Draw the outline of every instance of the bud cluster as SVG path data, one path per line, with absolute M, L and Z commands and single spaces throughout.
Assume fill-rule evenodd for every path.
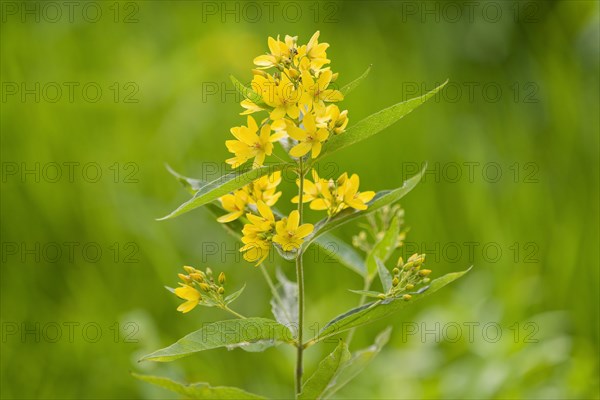
M 392 271 L 392 285 L 388 293 L 379 295 L 380 299 L 401 297 L 406 301 L 411 300 L 412 296 L 406 292 L 414 290 L 418 285 L 426 284 L 430 282 L 429 276 L 432 270 L 421 268 L 425 260 L 425 254 L 420 254 L 414 253 L 405 263 L 402 257 L 399 258 L 396 266 Z

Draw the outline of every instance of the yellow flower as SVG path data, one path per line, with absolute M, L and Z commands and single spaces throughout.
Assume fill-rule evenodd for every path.
M 306 105 L 309 110 L 313 108 L 321 108 L 324 106 L 324 102 L 337 102 L 343 100 L 343 95 L 340 91 L 332 89 L 327 89 L 332 79 L 332 72 L 329 70 L 324 70 L 319 74 L 318 78 L 314 79 L 310 72 L 306 71 L 302 72 L 302 86 L 306 94 L 306 96 L 302 98 L 302 103 Z
M 311 224 L 305 224 L 299 225 L 299 212 L 295 210 L 290 213 L 289 217 L 285 217 L 276 223 L 276 233 L 273 237 L 273 241 L 281 246 L 284 251 L 292 251 L 301 247 L 304 238 L 312 232 L 315 227 Z
M 193 287 L 185 284 L 180 283 L 181 287 L 175 289 L 174 291 L 177 296 L 187 301 L 178 306 L 177 310 L 183 313 L 187 313 L 197 306 L 202 298 L 200 292 Z
M 242 112 L 241 111 L 240 115 L 247 115 L 264 110 L 265 109 L 256 104 L 250 100 L 249 99 L 245 99 L 239 104 L 246 110 Z
M 255 76 L 254 81 L 253 88 L 261 95 L 264 102 L 273 109 L 270 113 L 271 120 L 277 120 L 287 116 L 293 119 L 299 118 L 300 110 L 297 104 L 302 95 L 301 91 L 297 90 L 294 84 L 290 79 L 288 70 L 284 70 L 278 82 L 272 77 L 267 78 L 260 76 Z
M 343 133 L 348 123 L 347 110 L 340 112 L 338 106 L 334 104 L 329 104 L 326 108 L 322 108 L 317 111 L 316 121 L 318 127 L 323 127 L 327 128 L 335 135 Z
M 303 129 L 299 128 L 290 122 L 287 131 L 288 135 L 299 142 L 299 143 L 290 150 L 289 154 L 294 157 L 301 157 L 305 155 L 309 152 L 312 152 L 312 158 L 314 159 L 320 154 L 323 142 L 327 140 L 329 133 L 325 128 L 317 128 L 314 115 L 309 113 L 304 116 L 302 121 Z
M 299 59 L 308 60 L 307 66 L 314 71 L 320 70 L 324 65 L 329 63 L 330 61 L 327 57 L 326 51 L 329 46 L 329 43 L 318 43 L 318 39 L 320 34 L 319 30 L 313 34 L 307 45 L 302 46 L 298 50 L 299 55 L 298 56 Z M 305 59 L 301 57 L 306 56 Z
M 308 179 L 304 178 L 303 185 L 303 203 L 315 202 L 315 200 L 323 198 L 323 188 L 327 187 L 328 182 L 324 179 L 321 179 L 318 175 L 317 171 L 313 169 L 311 172 L 313 178 L 313 182 L 309 181 Z M 293 203 L 299 203 L 299 197 L 297 194 L 292 200 Z M 327 209 L 327 207 L 323 208 L 313 208 L 312 203 L 311 204 L 311 209 L 319 210 L 320 209 Z M 299 178 L 296 182 L 297 185 L 300 186 L 300 181 Z
M 259 69 L 266 69 L 282 64 L 290 64 L 293 57 L 297 54 L 296 45 L 297 37 L 292 37 L 286 34 L 285 38 L 285 42 L 280 41 L 278 36 L 277 40 L 271 37 L 268 38 L 268 45 L 270 53 L 256 57 L 254 60 L 254 64 L 258 66 Z
M 245 224 L 242 232 L 243 234 L 242 241 L 245 245 L 239 250 L 244 253 L 244 260 L 251 262 L 257 262 L 256 265 L 259 265 L 268 256 L 271 245 L 272 235 L 275 224 L 274 216 L 272 211 L 263 201 L 258 201 L 257 206 L 260 216 L 249 213 L 245 214 L 251 223 Z
M 245 190 L 241 189 L 231 194 L 224 195 L 219 199 L 223 208 L 227 211 L 229 211 L 229 213 L 218 218 L 217 221 L 222 223 L 226 223 L 231 222 L 237 219 L 243 215 L 247 205 L 250 200 L 248 194 Z
M 343 202 L 346 206 L 351 207 L 357 210 L 367 210 L 367 203 L 372 200 L 375 195 L 375 191 L 358 192 L 359 184 L 359 175 L 353 174 L 348 180 L 346 172 L 340 178 L 339 187 L 341 190 L 340 194 L 343 196 Z
M 254 204 L 260 201 L 264 202 L 267 206 L 271 206 L 275 205 L 281 195 L 281 192 L 276 192 L 278 186 L 281 182 L 281 171 L 277 171 L 272 174 L 263 176 L 246 186 L 246 190 L 250 197 L 250 203 Z
M 237 140 L 227 140 L 226 145 L 229 151 L 236 156 L 225 161 L 235 169 L 251 158 L 254 158 L 254 166 L 262 166 L 267 155 L 271 155 L 273 150 L 273 143 L 283 137 L 283 133 L 277 133 L 270 136 L 271 128 L 269 124 L 263 125 L 260 131 L 260 135 L 257 136 L 258 126 L 253 117 L 249 115 L 247 120 L 249 125 L 231 128 L 231 133 L 235 136 Z

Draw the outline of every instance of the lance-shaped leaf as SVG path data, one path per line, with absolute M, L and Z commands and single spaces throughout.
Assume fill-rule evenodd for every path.
M 322 394 L 323 399 L 331 398 L 335 393 L 349 382 L 361 372 L 375 357 L 387 343 L 391 335 L 391 327 L 388 327 L 376 337 L 374 344 L 365 349 L 353 353 L 352 358 L 346 362 L 338 372 L 335 377 Z
M 298 397 L 298 399 L 309 400 L 318 399 L 322 399 L 323 394 L 335 379 L 340 370 L 351 357 L 347 344 L 340 340 L 338 345 L 335 350 L 319 363 L 317 369 L 312 376 L 307 379 L 302 388 L 302 391 Z
M 271 300 L 272 312 L 278 322 L 290 329 L 290 331 L 294 337 L 297 335 L 298 323 L 298 284 L 289 280 L 278 267 L 276 273 L 279 283 L 276 288 L 278 298 L 274 298 Z
M 184 176 L 180 174 L 171 168 L 169 164 L 165 164 L 166 168 L 182 185 L 188 192 L 193 195 L 202 187 L 207 184 L 204 181 Z
M 378 275 L 379 275 L 384 293 L 387 293 L 392 287 L 393 278 L 392 277 L 389 271 L 383 262 L 378 258 L 374 259 L 376 260 Z
M 355 249 L 342 240 L 329 233 L 327 233 L 318 237 L 315 242 L 319 247 L 323 249 L 327 256 L 336 260 L 346 267 L 362 276 L 366 276 L 366 271 L 365 264 L 361 256 L 357 253 Z
M 240 289 L 233 293 L 225 297 L 224 301 L 226 305 L 228 305 L 237 299 L 245 289 L 245 284 L 244 284 L 241 289 Z
M 255 343 L 271 343 L 275 345 L 279 343 L 294 343 L 288 328 L 273 320 L 262 318 L 248 318 L 243 319 L 227 320 L 206 324 L 199 330 L 187 335 L 172 345 L 154 352 L 143 357 L 140 361 L 151 360 L 149 361 L 165 362 L 170 361 L 202 351 L 222 347 L 237 347 L 251 345 Z
M 234 85 L 236 89 L 243 97 L 248 99 L 257 104 L 263 104 L 262 96 L 257 93 L 252 88 L 248 87 L 243 84 L 234 76 L 230 74 L 230 79 Z
M 368 209 L 360 211 L 349 208 L 342 211 L 330 219 L 323 219 L 316 224 L 313 233 L 308 237 L 303 245 L 305 248 L 318 237 L 328 231 L 338 227 L 346 223 L 369 214 L 385 206 L 396 202 L 412 190 L 417 185 L 428 166 L 425 165 L 421 172 L 405 181 L 402 186 L 396 189 L 378 192 L 372 200 L 368 204 Z
M 372 67 L 372 63 L 363 74 L 356 79 L 347 84 L 343 87 L 340 90 L 344 96 L 345 96 L 356 88 L 368 75 Z
M 213 201 L 224 195 L 242 187 L 259 178 L 265 175 L 273 173 L 282 169 L 289 165 L 285 163 L 273 164 L 275 165 L 264 166 L 242 172 L 236 171 L 232 172 L 206 184 L 198 189 L 192 198 L 184 203 L 171 213 L 158 220 L 165 220 L 183 214 Z
M 238 388 L 232 387 L 217 386 L 215 387 L 203 382 L 191 384 L 183 384 L 164 377 L 144 375 L 132 373 L 135 378 L 169 390 L 191 399 L 222 400 L 256 400 L 267 399 L 264 397 L 250 393 Z
M 347 129 L 344 133 L 333 137 L 329 140 L 319 158 L 332 154 L 336 151 L 354 144 L 373 136 L 394 123 L 411 112 L 432 97 L 446 85 L 448 80 L 436 88 L 424 95 L 399 103 L 378 112 L 360 121 L 356 124 Z
M 384 234 L 382 238 L 377 242 L 375 244 L 367 256 L 366 263 L 368 272 L 370 277 L 373 277 L 378 270 L 377 259 L 384 263 L 387 261 L 394 251 L 398 242 L 398 237 L 400 233 L 400 219 L 396 216 L 392 220 L 388 229 Z
M 432 281 L 429 286 L 422 289 L 415 293 L 411 293 L 412 299 L 408 301 L 398 298 L 375 301 L 353 309 L 335 318 L 326 324 L 316 337 L 309 341 L 308 344 L 313 344 L 326 338 L 340 333 L 356 327 L 364 325 L 389 316 L 411 305 L 415 302 L 429 296 L 448 284 L 461 277 L 471 269 L 460 272 L 450 273 Z

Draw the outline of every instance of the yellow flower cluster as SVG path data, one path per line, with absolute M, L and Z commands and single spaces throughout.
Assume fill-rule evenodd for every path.
M 222 272 L 218 275 L 217 282 L 214 281 L 212 270 L 208 267 L 205 272 L 196 269 L 190 266 L 183 266 L 184 269 L 187 274 L 177 274 L 182 282 L 179 283 L 180 286 L 172 291 L 179 297 L 186 301 L 179 306 L 177 310 L 183 313 L 187 313 L 200 304 L 211 306 L 225 307 L 223 296 L 225 290 L 223 286 L 226 280 L 225 274 Z
M 343 173 L 337 180 L 327 180 L 319 177 L 316 171 L 313 168 L 312 173 L 313 181 L 304 178 L 303 187 L 303 202 L 310 202 L 310 208 L 314 210 L 326 210 L 329 216 L 333 216 L 343 210 L 350 207 L 359 210 L 367 210 L 367 204 L 375 195 L 374 191 L 359 192 L 359 177 L 355 173 L 349 178 L 347 173 Z M 299 196 L 295 196 L 291 201 L 295 203 L 299 203 Z M 300 186 L 300 181 L 298 180 L 296 185 Z
M 251 93 L 240 103 L 245 110 L 240 114 L 247 115 L 247 125 L 231 128 L 234 139 L 226 141 L 226 147 L 234 156 L 225 161 L 235 169 L 252 159 L 252 167 L 262 166 L 274 150 L 274 143 L 279 142 L 291 157 L 299 159 L 310 156 L 315 159 L 321 152 L 323 144 L 332 136 L 342 134 L 348 123 L 348 110 L 341 111 L 335 103 L 343 99 L 343 93 L 329 86 L 338 78 L 326 65 L 330 63 L 326 51 L 329 45 L 318 41 L 320 32 L 316 32 L 306 45 L 298 45 L 297 37 L 285 36 L 284 40 L 268 38 L 269 53 L 255 58 Z M 257 265 L 265 260 L 273 245 L 286 252 L 293 252 L 301 248 L 304 241 L 314 230 L 313 224 L 300 224 L 300 211 L 293 211 L 287 216 L 276 215 L 272 209 L 282 194 L 276 190 L 281 181 L 281 172 L 275 172 L 220 198 L 221 206 L 228 213 L 218 218 L 220 223 L 229 223 L 239 219 L 244 223 L 242 235 L 244 259 Z M 357 175 L 349 176 L 345 173 L 336 180 L 323 180 L 313 171 L 313 182 L 304 179 L 303 202 L 309 202 L 313 210 L 325 210 L 332 216 L 349 207 L 359 210 L 365 210 L 369 201 L 375 196 L 374 192 L 359 192 L 359 179 Z M 253 116 L 264 112 L 262 119 Z M 299 195 L 291 201 L 298 203 Z
M 235 155 L 225 161 L 236 169 L 252 158 L 254 167 L 262 166 L 266 158 L 273 153 L 273 143 L 278 141 L 290 143 L 289 154 L 297 159 L 310 153 L 313 159 L 320 154 L 322 146 L 331 135 L 342 134 L 348 123 L 347 110 L 341 111 L 336 104 L 327 104 L 343 100 L 342 92 L 328 87 L 338 77 L 326 66 L 330 62 L 326 53 L 328 43 L 318 43 L 319 33 L 318 30 L 306 45 L 298 45 L 297 37 L 285 36 L 284 42 L 273 38 L 268 38 L 269 53 L 255 58 L 254 63 L 258 68 L 253 70 L 254 76 L 251 86 L 255 95 L 252 100 L 246 99 L 240 102 L 244 110 L 241 115 L 248 115 L 247 125 L 232 128 L 231 132 L 236 139 L 226 141 L 226 148 Z M 265 112 L 268 116 L 260 120 L 260 126 L 251 114 Z

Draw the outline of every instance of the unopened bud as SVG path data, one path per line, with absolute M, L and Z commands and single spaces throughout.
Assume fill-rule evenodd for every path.
M 221 272 L 218 277 L 218 280 L 219 284 L 223 285 L 224 284 L 226 280 L 225 273 L 223 272 Z
M 190 273 L 190 278 L 191 278 L 200 282 L 203 282 L 203 275 L 199 273 L 192 273 L 191 275 Z
M 399 267 L 403 265 L 404 265 L 404 261 L 402 257 L 399 257 L 397 262 L 397 266 Z
M 394 275 L 398 275 L 400 271 L 397 267 L 392 270 L 392 271 Z
M 212 277 L 212 269 L 209 267 L 207 267 L 206 270 L 206 274 L 208 277 Z
M 188 273 L 192 273 L 196 271 L 195 268 L 194 268 L 190 266 L 184 266 L 183 269 Z
M 206 283 L 200 283 L 200 286 L 203 291 L 208 292 L 210 291 L 210 286 Z
M 414 285 L 412 284 L 407 284 L 406 287 L 407 290 L 411 290 L 414 289 Z
M 421 281 L 426 284 L 430 282 L 430 278 L 425 278 Z
M 403 300 L 407 301 L 412 299 L 412 296 L 409 294 L 405 294 L 402 296 Z
M 186 282 L 190 279 L 189 278 L 187 275 L 180 273 L 179 272 L 178 276 L 182 281 Z
M 382 300 L 386 299 L 386 295 L 384 294 L 379 294 L 377 297 Z
M 420 270 L 419 273 L 420 276 L 425 277 L 429 275 L 432 271 L 428 269 L 422 269 L 424 270 Z
M 224 294 L 225 292 L 224 286 L 223 288 L 222 286 L 218 288 L 218 293 L 220 294 Z
M 399 280 L 398 277 L 394 277 L 392 281 L 392 286 L 395 287 L 399 284 Z

